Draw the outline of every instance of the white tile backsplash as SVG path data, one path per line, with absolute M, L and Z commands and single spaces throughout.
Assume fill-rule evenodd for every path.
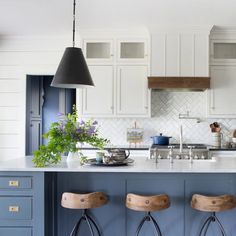
M 179 138 L 179 128 L 181 123 L 183 127 L 184 142 L 193 143 L 200 143 L 211 144 L 211 134 L 209 126 L 212 122 L 216 121 L 220 123 L 224 139 L 224 142 L 229 140 L 232 135 L 233 130 L 236 129 L 236 119 L 206 119 L 206 100 L 207 92 L 174 92 L 152 91 L 151 100 L 151 111 L 152 115 L 151 118 L 101 118 L 97 119 L 99 123 L 101 135 L 109 139 L 113 145 L 122 145 L 127 144 L 126 137 L 126 129 L 134 126 L 134 122 L 136 121 L 138 126 L 144 129 L 144 137 L 143 144 L 152 144 L 151 136 L 162 134 L 168 136 L 172 136 L 171 142 L 178 142 Z M 187 119 L 179 119 L 179 113 L 185 113 L 189 111 L 191 117 L 198 117 L 202 120 L 199 124 L 195 120 Z

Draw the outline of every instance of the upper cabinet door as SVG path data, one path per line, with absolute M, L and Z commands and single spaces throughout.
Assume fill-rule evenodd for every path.
M 148 58 L 148 53 L 147 42 L 146 40 L 142 40 L 138 39 L 140 40 L 118 40 L 117 43 L 118 43 L 117 48 L 117 58 L 118 62 L 126 62 L 130 63 L 139 62 L 147 62 Z
M 236 40 L 230 40 L 226 39 L 222 40 L 217 40 L 217 39 L 211 41 L 211 64 L 214 65 L 220 65 L 227 64 L 227 65 L 231 64 L 236 65 Z
M 88 63 L 91 62 L 112 62 L 114 58 L 113 49 L 113 41 L 111 40 L 84 40 L 84 45 L 83 45 L 85 57 Z
M 78 92 L 82 92 L 83 96 L 82 103 L 82 115 L 92 116 L 96 115 L 97 116 L 108 116 L 113 115 L 114 107 L 113 103 L 114 77 L 113 66 L 108 66 L 110 65 L 105 66 L 96 65 L 92 66 L 88 66 L 95 85 L 95 87 L 81 90 L 78 90 Z M 79 109 L 80 111 L 80 106 Z
M 208 115 L 209 117 L 226 118 L 236 118 L 236 105 L 235 101 L 236 79 L 236 66 L 211 66 L 211 72 L 210 70 L 211 76 L 211 90 L 209 90 L 208 95 Z
M 151 42 L 151 75 L 154 76 L 209 76 L 209 35 L 205 33 L 200 34 L 196 33 L 158 33 L 152 35 Z
M 148 67 L 140 65 L 131 66 L 118 66 L 117 79 L 117 115 L 123 115 L 130 116 L 128 115 L 143 116 L 149 116 L 149 108 L 150 108 L 149 104 L 147 83 Z

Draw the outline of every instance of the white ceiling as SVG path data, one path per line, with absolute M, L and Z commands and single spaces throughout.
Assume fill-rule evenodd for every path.
M 117 28 L 146 26 L 171 25 L 193 25 L 197 26 L 210 25 L 224 25 L 229 26 L 236 25 L 236 0 L 77 0 L 77 19 L 78 17 L 77 27 L 81 28 Z M 62 34 L 71 32 L 72 10 L 72 0 L 0 0 L 0 35 L 10 34 L 17 35 L 35 35 Z

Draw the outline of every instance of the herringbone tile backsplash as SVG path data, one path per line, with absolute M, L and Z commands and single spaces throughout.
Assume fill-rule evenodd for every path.
M 144 137 L 143 144 L 151 144 L 152 142 L 151 136 L 158 135 L 161 133 L 164 135 L 173 137 L 169 142 L 175 143 L 179 141 L 179 128 L 181 123 L 183 127 L 184 142 L 193 143 L 200 143 L 211 144 L 211 134 L 209 126 L 212 122 L 216 121 L 220 123 L 224 139 L 223 138 L 223 143 L 230 141 L 233 131 L 236 127 L 236 119 L 206 119 L 206 108 L 207 92 L 168 92 L 152 91 L 151 100 L 151 118 L 103 118 L 97 119 L 100 126 L 100 134 L 109 139 L 113 145 L 127 145 L 126 136 L 126 129 L 134 126 L 134 122 L 136 121 L 138 126 L 144 129 Z M 196 120 L 188 119 L 179 119 L 179 113 L 185 114 L 188 110 L 191 117 L 198 117 L 202 120 L 198 124 Z

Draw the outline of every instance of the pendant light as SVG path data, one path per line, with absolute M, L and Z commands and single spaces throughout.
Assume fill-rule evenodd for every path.
M 73 47 L 68 47 L 66 48 L 62 58 L 56 72 L 52 81 L 51 86 L 55 87 L 66 88 L 82 88 L 94 86 L 93 80 L 92 79 L 86 62 L 82 52 L 81 48 L 79 48 L 75 47 L 75 14 L 76 0 L 74 0 L 73 7 Z

